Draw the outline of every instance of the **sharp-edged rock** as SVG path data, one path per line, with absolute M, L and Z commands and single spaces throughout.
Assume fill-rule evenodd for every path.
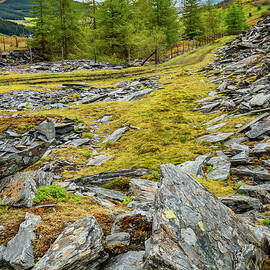
M 120 128 L 115 131 L 102 142 L 105 143 L 110 142 L 112 143 L 117 141 L 121 138 L 123 134 L 129 130 L 129 127 L 124 127 Z
M 253 198 L 246 196 L 232 196 L 228 197 L 220 197 L 221 202 L 230 208 L 236 213 L 242 213 L 252 210 L 262 211 L 263 207 L 259 199 Z
M 129 193 L 132 199 L 136 200 L 137 201 L 147 202 L 148 201 L 153 201 L 154 199 L 155 194 L 158 188 L 158 184 L 159 183 L 144 179 L 131 179 L 129 183 Z
M 66 228 L 59 236 L 47 252 L 34 267 L 33 270 L 67 270 L 65 269 L 73 270 L 77 269 L 84 270 L 98 270 L 100 266 L 108 257 L 104 250 L 102 243 L 103 232 L 100 226 L 94 217 L 90 216 L 76 221 L 76 222 Z
M 156 211 L 154 217 L 152 236 L 147 254 L 145 269 L 153 270 L 198 269 L 221 270 L 242 269 L 259 270 L 266 256 L 266 250 L 263 250 L 260 242 L 256 240 L 251 231 L 223 204 L 214 196 L 206 190 L 203 186 L 190 176 L 182 172 L 181 169 L 173 165 L 161 165 L 161 171 L 162 175 L 161 182 L 161 186 L 156 195 L 155 206 Z
M 16 270 L 22 270 L 29 269 L 33 267 L 34 261 L 34 252 L 32 244 L 32 240 L 36 237 L 34 230 L 37 223 L 41 222 L 41 218 L 30 213 L 26 213 L 25 217 L 25 221 L 21 224 L 18 233 L 8 242 L 6 246 L 4 246 L 0 252 L 0 259 L 2 258 L 5 262 Z
M 3 178 L 0 182 L 0 197 L 1 205 L 6 205 L 20 207 L 27 207 L 29 208 L 33 206 L 35 196 L 39 187 L 51 185 L 53 178 L 53 174 L 49 172 L 45 172 L 41 170 L 37 170 L 39 171 L 24 172 L 14 175 Z
M 197 138 L 198 141 L 215 142 L 221 142 L 225 141 L 234 134 L 232 133 L 223 133 L 219 132 L 221 133 L 210 134 L 201 136 L 202 137 Z
M 74 179 L 72 181 L 78 185 L 80 186 L 89 185 L 99 186 L 107 183 L 111 181 L 116 178 L 122 177 L 126 177 L 135 178 L 140 177 L 144 175 L 148 175 L 152 173 L 152 170 L 143 168 L 132 168 L 128 169 L 119 170 L 115 171 L 105 172 L 98 174 L 92 175 Z
M 90 158 L 87 164 L 89 166 L 99 166 L 106 162 L 108 160 L 112 158 L 112 156 L 108 155 L 98 155 L 100 156 L 96 156 L 92 158 Z

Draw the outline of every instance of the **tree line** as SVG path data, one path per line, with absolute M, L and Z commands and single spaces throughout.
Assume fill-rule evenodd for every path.
M 129 61 L 133 59 L 146 57 L 154 51 L 159 52 L 173 48 L 180 39 L 201 39 L 207 37 L 212 37 L 222 32 L 234 34 L 245 30 L 245 17 L 240 0 L 234 0 L 226 11 L 226 17 L 224 12 L 209 2 L 207 6 L 201 7 L 198 0 L 184 0 L 184 15 L 180 17 L 175 7 L 174 0 L 105 0 L 101 2 L 94 0 L 89 0 L 81 3 L 70 0 L 32 0 L 33 4 L 31 13 L 34 20 L 34 34 L 30 44 L 34 48 L 39 49 L 41 53 L 49 58 L 70 58 L 74 57 L 98 59 L 100 61 Z

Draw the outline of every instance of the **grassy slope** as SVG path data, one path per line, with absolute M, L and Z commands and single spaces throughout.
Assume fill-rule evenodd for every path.
M 120 127 L 130 124 L 140 127 L 140 130 L 126 132 L 120 141 L 111 145 L 106 149 L 104 145 L 100 144 L 102 153 L 114 153 L 114 158 L 99 167 L 86 167 L 87 159 L 84 154 L 92 150 L 88 145 L 81 148 L 70 147 L 60 150 L 54 150 L 49 159 L 68 159 L 79 165 L 83 165 L 79 172 L 70 171 L 63 174 L 63 178 L 72 178 L 105 171 L 133 167 L 147 167 L 157 171 L 162 163 L 178 163 L 196 158 L 197 155 L 216 151 L 208 144 L 196 142 L 196 137 L 207 133 L 201 125 L 220 114 L 205 114 L 190 111 L 194 106 L 194 101 L 206 97 L 208 92 L 215 89 L 214 85 L 208 83 L 206 79 L 199 75 L 189 75 L 187 70 L 197 70 L 212 61 L 214 51 L 229 39 L 225 38 L 213 44 L 179 57 L 163 65 L 153 67 L 135 68 L 121 71 L 75 72 L 68 74 L 45 74 L 23 75 L 11 74 L 0 77 L 0 91 L 5 92 L 17 89 L 34 89 L 38 91 L 46 89 L 58 89 L 64 81 L 71 80 L 75 82 L 90 81 L 91 85 L 113 86 L 119 81 L 136 78 L 137 76 L 160 74 L 164 75 L 160 80 L 164 85 L 162 89 L 156 90 L 154 95 L 149 95 L 139 100 L 131 102 L 102 102 L 88 105 L 84 105 L 62 110 L 41 111 L 33 113 L 24 113 L 28 116 L 40 115 L 45 116 L 55 115 L 60 116 L 76 117 L 89 126 L 106 113 L 111 113 L 115 116 L 108 124 L 101 126 L 98 132 L 100 136 L 104 137 Z M 30 210 L 42 216 L 43 222 L 38 225 L 37 233 L 41 238 L 35 241 L 35 247 L 36 257 L 40 257 L 67 223 L 84 216 L 95 215 L 107 234 L 111 226 L 112 218 L 107 209 L 96 205 L 85 199 L 81 204 L 71 203 L 61 203 L 57 204 L 55 213 L 48 209 Z M 15 234 L 19 225 L 28 209 L 0 208 L 0 224 L 7 226 L 6 234 L 0 238 L 0 244 L 5 242 Z M 233 181 L 222 182 L 205 179 L 197 179 L 213 193 L 218 196 L 230 195 L 235 193 Z M 233 118 L 221 131 L 233 131 L 236 124 L 249 122 L 249 117 Z M 122 189 L 126 186 L 126 179 L 122 179 L 117 183 L 110 186 Z M 0 131 L 7 127 L 7 120 L 0 118 Z M 17 128 L 23 123 L 13 123 Z M 115 207 L 115 210 L 122 211 L 121 207 Z M 5 115 L 13 113 L 0 112 Z M 35 121 L 41 121 L 38 117 Z

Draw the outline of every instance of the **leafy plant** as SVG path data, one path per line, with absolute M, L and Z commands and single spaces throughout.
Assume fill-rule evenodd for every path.
M 92 138 L 93 136 L 94 135 L 90 132 L 86 132 L 82 134 L 84 135 L 81 137 L 86 138 Z
M 82 155 L 87 158 L 91 157 L 92 155 L 92 153 L 88 151 L 87 152 L 83 152 Z
M 153 171 L 152 173 L 152 177 L 155 179 L 159 180 L 160 179 L 160 175 L 158 171 Z
M 65 189 L 59 185 L 51 185 L 49 186 L 43 186 L 39 188 L 35 198 L 34 201 L 38 203 L 45 201 L 51 201 L 64 202 L 68 201 L 69 197 L 69 194 L 66 189 Z
M 270 219 L 265 219 L 260 222 L 262 224 L 260 225 L 270 226 Z
M 121 200 L 123 201 L 118 203 L 121 205 L 127 205 L 131 202 L 133 201 L 129 196 L 125 196 L 123 200 Z
M 38 203 L 45 201 L 65 202 L 70 201 L 78 203 L 80 203 L 82 202 L 82 198 L 80 196 L 76 195 L 70 195 L 67 190 L 62 187 L 59 185 L 54 184 L 54 185 L 47 186 L 43 186 L 39 188 L 35 198 L 34 201 Z

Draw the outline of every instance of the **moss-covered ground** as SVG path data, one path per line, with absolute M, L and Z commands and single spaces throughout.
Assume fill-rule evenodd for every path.
M 117 142 L 105 145 L 99 142 L 100 149 L 99 153 L 110 154 L 114 157 L 101 166 L 95 167 L 86 166 L 92 150 L 90 146 L 83 146 L 79 148 L 68 146 L 64 148 L 54 150 L 46 160 L 71 160 L 80 170 L 63 172 L 61 180 L 74 178 L 107 171 L 136 167 L 146 167 L 154 170 L 154 174 L 147 177 L 158 182 L 159 166 L 165 163 L 171 163 L 175 164 L 194 159 L 199 155 L 207 153 L 213 153 L 219 148 L 210 148 L 211 144 L 198 142 L 197 137 L 208 133 L 202 125 L 223 112 L 208 114 L 192 110 L 196 105 L 194 101 L 207 97 L 208 93 L 216 89 L 203 74 L 194 73 L 213 61 L 213 52 L 232 38 L 226 37 L 211 44 L 196 50 L 162 65 L 127 69 L 119 71 L 79 71 L 61 74 L 34 74 L 26 75 L 11 73 L 0 74 L 0 93 L 18 90 L 57 91 L 64 82 L 87 82 L 94 86 L 114 87 L 118 81 L 131 80 L 143 76 L 161 75 L 162 88 L 155 90 L 153 94 L 131 102 L 102 102 L 85 105 L 78 105 L 60 110 L 47 110 L 35 112 L 21 112 L 25 117 L 23 122 L 17 123 L 10 123 L 9 116 L 15 112 L 1 112 L 0 127 L 1 132 L 11 125 L 18 131 L 23 127 L 30 128 L 47 116 L 76 118 L 87 126 L 91 125 L 105 114 L 112 114 L 113 118 L 106 125 L 100 125 L 96 132 L 100 137 L 104 138 L 118 128 L 129 125 L 138 126 L 140 130 L 130 130 Z M 94 215 L 103 226 L 105 233 L 108 233 L 113 217 L 107 209 L 90 202 L 89 198 L 85 198 L 80 204 L 72 202 L 57 203 L 54 212 L 49 208 L 32 209 L 30 211 L 42 216 L 42 222 L 38 225 L 37 234 L 41 236 L 35 243 L 36 256 L 40 257 L 49 245 L 57 236 L 63 227 L 81 217 Z M 0 244 L 8 240 L 16 231 L 25 214 L 28 209 L 5 208 L 1 207 L 0 224 L 7 226 L 9 232 L 4 239 L 0 238 Z M 230 180 L 221 182 L 203 178 L 198 180 L 210 191 L 218 196 L 230 195 L 235 193 L 234 182 Z M 235 117 L 228 120 L 228 124 L 220 130 L 224 132 L 235 131 L 235 124 L 246 124 L 253 117 L 246 116 L 239 118 Z M 121 178 L 105 186 L 126 192 L 129 179 Z M 38 167 L 44 160 L 41 160 L 34 168 Z M 119 205 L 118 210 L 123 211 Z

